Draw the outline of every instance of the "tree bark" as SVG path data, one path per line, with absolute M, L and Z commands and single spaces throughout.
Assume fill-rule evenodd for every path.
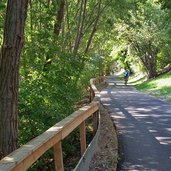
M 143 65 L 147 73 L 149 79 L 152 78 L 153 78 L 157 76 L 156 65 L 156 58 L 155 58 L 157 54 L 157 49 L 154 51 L 152 51 L 152 47 L 150 45 L 149 48 L 145 48 L 149 50 L 145 52 L 146 51 L 141 50 L 139 44 L 136 42 L 134 42 L 133 46 Z M 143 53 L 143 57 L 142 55 Z
M 69 7 L 68 0 L 64 1 L 66 2 L 66 16 L 67 30 L 67 34 L 69 38 L 71 34 L 70 18 L 69 13 Z M 68 42 L 69 50 L 71 53 L 72 51 L 72 43 L 71 39 L 68 39 L 69 44 Z
M 92 41 L 94 35 L 96 31 L 98 22 L 100 17 L 101 11 L 101 0 L 99 0 L 98 13 L 95 21 L 94 24 L 92 31 L 88 40 L 87 43 L 85 51 L 85 54 L 88 52 L 90 45 Z
M 146 67 L 148 71 L 148 78 L 150 79 L 151 78 L 155 78 L 157 76 L 156 67 L 156 63 L 155 56 L 154 56 L 151 54 L 146 53 L 145 55 L 145 59 Z
M 19 64 L 21 51 L 23 46 L 24 38 L 24 30 L 26 18 L 28 4 L 28 0 L 8 0 L 7 5 L 6 16 L 4 30 L 4 35 L 2 47 L 0 55 L 0 119 L 0 158 L 1 158 L 16 149 L 17 145 L 18 118 L 18 98 L 19 76 Z
M 159 76 L 165 74 L 170 71 L 171 71 L 171 64 L 169 64 L 166 66 L 158 72 L 157 76 Z
M 59 35 L 61 28 L 64 17 L 64 12 L 65 4 L 65 0 L 61 0 L 60 3 L 59 9 L 57 13 L 55 25 L 54 23 L 54 32 L 56 36 L 60 36 Z
M 82 0 L 80 5 L 80 9 L 78 21 L 77 26 L 77 32 L 75 41 L 73 49 L 73 55 L 75 56 L 77 53 L 80 43 L 82 36 L 84 22 L 85 18 L 86 6 L 87 0 Z
M 93 28 L 89 38 L 87 42 L 86 47 L 84 52 L 85 54 L 88 53 L 89 48 L 91 44 L 93 37 L 97 29 L 97 26 L 101 15 L 106 8 L 112 1 L 113 0 L 109 0 L 103 8 L 102 5 L 102 0 L 99 0 L 98 6 L 98 10 L 96 18 L 94 22 Z
M 51 1 L 51 0 L 47 0 L 47 4 L 49 8 Z

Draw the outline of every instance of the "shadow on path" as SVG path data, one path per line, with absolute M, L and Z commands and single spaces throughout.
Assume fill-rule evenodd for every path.
M 107 108 L 117 128 L 118 133 L 118 137 L 120 148 L 119 147 L 120 159 L 121 157 L 118 167 L 118 171 L 123 170 L 128 170 L 132 171 L 134 170 L 147 171 L 145 170 L 154 171 L 171 171 L 171 105 L 170 105 L 152 97 L 137 91 L 131 86 L 124 86 L 122 82 L 109 77 L 108 80 L 109 86 L 101 92 L 101 101 L 103 105 Z

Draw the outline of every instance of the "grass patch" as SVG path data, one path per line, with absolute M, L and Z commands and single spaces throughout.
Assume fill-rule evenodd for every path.
M 137 89 L 144 92 L 149 94 L 152 95 L 156 96 L 171 103 L 171 71 L 167 73 L 168 74 L 163 75 L 151 80 L 149 80 L 143 83 L 136 86 Z
M 129 78 L 129 79 L 128 83 L 134 85 L 138 85 L 146 81 L 147 79 L 147 75 L 143 73 L 139 73 L 141 74 L 131 75 Z

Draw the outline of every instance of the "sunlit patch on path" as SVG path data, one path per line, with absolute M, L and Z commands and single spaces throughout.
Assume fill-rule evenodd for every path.
M 171 170 L 171 105 L 168 104 L 145 94 L 141 93 L 137 91 L 133 87 L 129 85 L 127 86 L 123 85 L 122 81 L 118 81 L 111 77 L 106 80 L 110 83 L 108 87 L 101 92 L 101 100 L 104 106 L 108 109 L 111 116 L 116 125 L 118 133 L 118 137 L 120 148 L 120 157 L 121 159 L 119 163 L 118 170 L 131 170 L 129 171 L 137 170 L 146 171 L 144 170 L 163 171 L 167 171 Z

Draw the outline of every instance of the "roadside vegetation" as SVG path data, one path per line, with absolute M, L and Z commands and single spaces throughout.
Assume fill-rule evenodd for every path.
M 169 102 L 170 104 L 171 102 L 171 71 L 166 74 L 162 75 L 158 77 L 147 81 L 140 84 L 136 86 L 137 89 L 141 91 L 160 98 L 163 100 L 165 100 Z

